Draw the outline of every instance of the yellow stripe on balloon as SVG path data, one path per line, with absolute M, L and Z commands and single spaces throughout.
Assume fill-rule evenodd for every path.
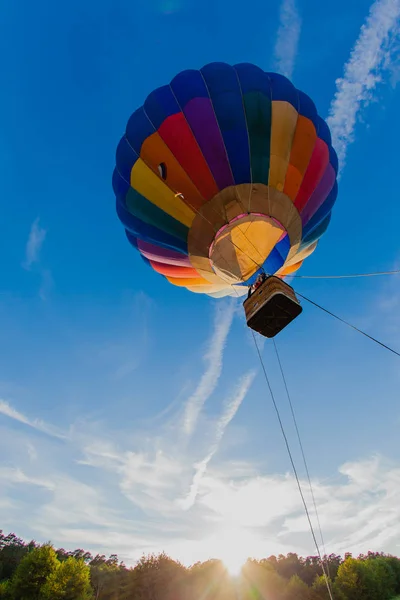
M 214 295 L 214 294 L 218 297 L 222 297 L 227 296 L 231 294 L 231 286 L 225 286 L 225 287 L 209 285 L 207 287 L 206 285 L 202 286 L 185 286 L 190 292 L 194 293 Z
M 167 214 L 188 227 L 190 227 L 195 217 L 195 212 L 182 201 L 181 197 L 169 188 L 151 168 L 150 169 L 140 157 L 132 167 L 131 174 L 131 185 L 134 189 Z
M 298 252 L 294 255 L 288 260 L 287 260 L 278 273 L 279 274 L 283 274 L 283 272 L 287 270 L 287 268 L 297 264 L 303 261 L 314 252 L 318 244 L 318 239 L 309 245 Z
M 289 103 L 284 101 L 272 101 L 272 108 L 271 140 L 270 153 L 270 162 L 269 185 L 276 188 L 279 191 L 283 191 L 292 145 L 297 123 L 298 113 L 294 107 Z

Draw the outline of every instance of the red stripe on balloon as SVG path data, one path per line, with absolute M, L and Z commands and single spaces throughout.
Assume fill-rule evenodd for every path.
M 329 162 L 329 150 L 327 144 L 319 138 L 316 141 L 312 155 L 297 196 L 294 203 L 299 212 L 301 212 L 307 203 L 316 188 L 324 173 Z
M 216 195 L 219 191 L 209 168 L 186 120 L 182 113 L 178 113 L 168 117 L 160 126 L 158 132 L 162 138 L 199 191 L 203 197 L 209 200 Z
M 179 278 L 188 278 L 199 279 L 199 274 L 194 268 L 183 267 L 160 263 L 150 260 L 149 262 L 155 271 L 165 276 Z

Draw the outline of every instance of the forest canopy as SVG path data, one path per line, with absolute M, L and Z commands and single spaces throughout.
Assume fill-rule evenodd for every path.
M 68 551 L 62 548 L 56 549 L 51 543 L 39 544 L 34 541 L 26 542 L 13 533 L 5 534 L 0 530 L 0 599 L 5 600 L 212 600 L 317 600 L 330 600 L 327 587 L 318 556 L 299 557 L 296 553 L 269 557 L 261 560 L 248 559 L 239 577 L 231 577 L 221 561 L 211 560 L 186 567 L 164 554 L 143 556 L 133 567 L 127 567 L 114 553 L 108 557 L 98 554 L 94 556 L 83 549 Z M 369 552 L 356 558 L 347 553 L 344 557 L 334 554 L 324 557 L 325 569 L 334 600 L 393 600 L 400 594 L 400 558 L 382 553 Z

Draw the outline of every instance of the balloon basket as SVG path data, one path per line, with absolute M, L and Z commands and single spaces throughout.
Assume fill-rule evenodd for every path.
M 276 276 L 270 276 L 245 300 L 243 304 L 245 311 L 247 323 L 248 327 L 268 338 L 273 338 L 296 318 L 303 311 L 292 287 Z

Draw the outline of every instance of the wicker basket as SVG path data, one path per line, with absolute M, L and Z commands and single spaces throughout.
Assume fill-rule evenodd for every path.
M 243 302 L 248 326 L 262 335 L 266 337 L 274 337 L 303 311 L 297 299 L 293 288 L 276 276 L 270 276 Z

